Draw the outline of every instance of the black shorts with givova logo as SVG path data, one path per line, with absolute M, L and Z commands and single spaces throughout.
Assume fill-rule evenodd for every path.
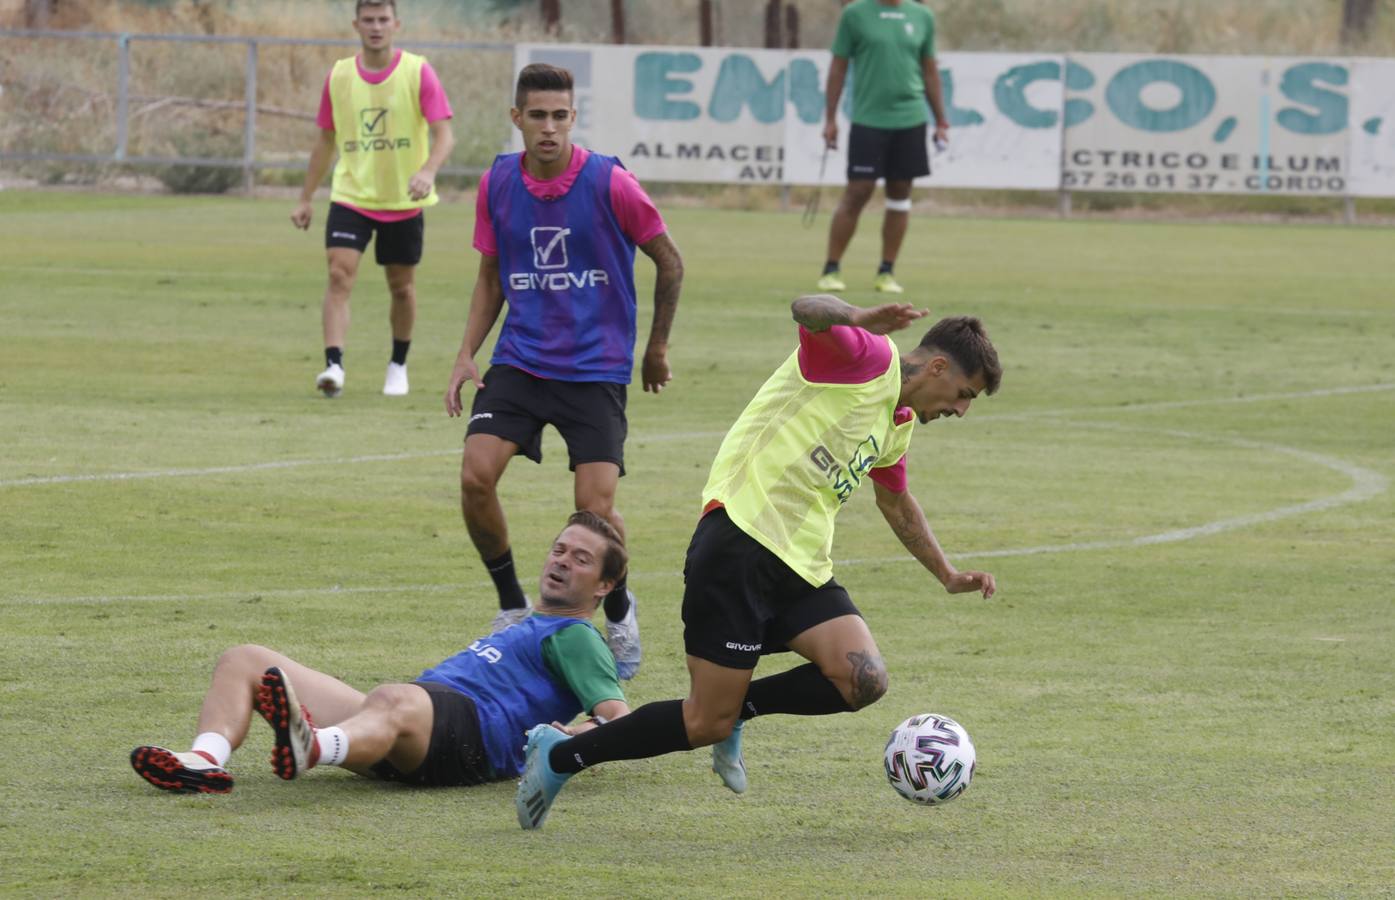
M 788 651 L 788 642 L 812 627 L 844 615 L 861 615 L 845 589 L 833 579 L 816 588 L 733 522 L 724 509 L 719 506 L 702 516 L 689 545 L 684 570 L 685 586 L 682 607 L 686 653 L 728 668 L 753 669 L 761 656 Z
M 598 462 L 614 462 L 624 476 L 623 450 L 627 434 L 627 389 L 625 385 L 607 382 L 572 382 L 542 378 L 512 366 L 492 365 L 483 378 L 485 388 L 475 393 L 466 438 L 473 434 L 491 434 L 518 445 L 518 453 L 538 463 L 542 461 L 541 435 L 545 425 L 552 424 L 562 436 L 568 449 L 570 470 L 575 470 L 577 465 Z
M 375 261 L 382 266 L 392 265 L 415 266 L 419 264 L 423 254 L 424 242 L 424 214 L 393 222 L 383 222 L 370 218 L 355 210 L 337 203 L 332 203 L 326 222 L 326 248 L 339 247 L 353 249 L 363 253 L 376 232 Z

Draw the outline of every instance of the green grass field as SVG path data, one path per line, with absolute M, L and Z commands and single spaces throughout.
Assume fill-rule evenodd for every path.
M 540 833 L 517 829 L 510 784 L 420 792 L 324 770 L 285 784 L 266 765 L 270 734 L 259 722 L 232 764 L 238 787 L 229 797 L 166 796 L 133 775 L 126 754 L 141 742 L 186 746 L 215 656 L 233 643 L 261 642 L 360 686 L 408 679 L 487 629 L 493 592 L 460 522 L 456 471 L 463 428 L 441 405 L 475 271 L 468 202 L 431 212 L 409 398 L 378 394 L 387 353 L 386 301 L 377 269 L 366 265 L 354 303 L 346 393 L 333 403 L 317 397 L 322 206 L 309 236 L 290 228 L 288 202 L 0 192 L 0 796 L 0 892 L 19 895 L 806 896 L 1389 896 L 1395 883 L 1395 498 L 1395 267 L 1390 230 L 916 218 L 898 275 L 932 312 L 985 318 L 1007 369 L 1000 395 L 978 401 L 967 418 L 921 427 L 911 453 L 911 485 L 958 564 L 996 572 L 998 597 L 947 596 L 902 550 L 865 495 L 840 516 L 837 572 L 871 623 L 892 675 L 889 695 L 855 716 L 758 719 L 746 732 L 751 791 L 736 798 L 708 770 L 707 752 L 603 766 L 573 781 Z M 679 697 L 686 689 L 679 616 L 682 559 L 710 458 L 730 422 L 794 341 L 787 303 L 816 277 L 827 223 L 803 231 L 796 215 L 668 209 L 688 271 L 671 353 L 677 380 L 659 397 L 631 391 L 628 475 L 621 487 L 647 654 L 631 702 Z M 961 801 L 931 810 L 898 799 L 879 768 L 885 735 L 905 716 L 927 710 L 955 716 L 977 740 L 979 773 Z M 532 579 L 572 500 L 563 447 L 550 432 L 544 466 L 517 461 L 503 484 L 520 569 Z M 868 218 L 847 260 L 851 302 L 870 303 L 877 222 Z M 653 269 L 640 257 L 642 297 Z

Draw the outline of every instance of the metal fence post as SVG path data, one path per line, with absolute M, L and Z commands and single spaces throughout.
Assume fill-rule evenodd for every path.
M 243 171 L 243 192 L 250 195 L 254 192 L 256 173 L 255 165 L 256 151 L 256 134 L 258 43 L 253 39 L 248 41 L 245 73 L 246 107 L 244 126 Z
M 128 134 L 130 60 L 130 34 L 123 33 L 118 36 L 118 85 L 115 160 L 124 160 L 127 154 Z
M 245 79 L 247 86 L 247 114 L 243 120 L 243 193 L 249 195 L 257 188 L 257 41 L 247 40 L 247 74 Z

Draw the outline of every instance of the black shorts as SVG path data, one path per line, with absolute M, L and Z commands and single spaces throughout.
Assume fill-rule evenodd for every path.
M 927 148 L 927 126 L 920 125 L 905 129 L 882 129 L 853 123 L 849 134 L 847 179 L 851 181 L 884 178 L 888 181 L 907 181 L 929 174 L 931 170 Z
M 832 579 L 816 588 L 732 522 L 724 509 L 718 507 L 702 517 L 690 542 L 684 568 L 685 586 L 682 607 L 686 653 L 729 668 L 754 669 L 760 656 L 789 650 L 786 643 L 810 628 L 843 615 L 861 615 L 845 589 Z
M 418 681 L 413 683 L 427 691 L 432 701 L 433 713 L 432 731 L 426 757 L 420 766 L 411 773 L 403 773 L 385 759 L 370 767 L 374 775 L 384 780 L 396 781 L 415 786 L 471 786 L 497 780 L 488 763 L 475 704 L 471 698 L 455 689 L 441 683 Z
M 570 382 L 541 378 L 509 365 L 494 365 L 484 374 L 485 387 L 474 396 L 467 434 L 490 434 L 518 444 L 518 453 L 538 463 L 542 461 L 541 435 L 544 425 L 552 424 L 566 441 L 571 471 L 581 464 L 596 462 L 614 462 L 624 476 L 623 447 L 627 434 L 626 385 L 606 382 Z
M 342 247 L 364 252 L 376 230 L 375 257 L 379 265 L 417 266 L 421 260 L 424 244 L 424 214 L 396 222 L 380 222 L 338 203 L 331 203 L 326 223 L 326 248 Z

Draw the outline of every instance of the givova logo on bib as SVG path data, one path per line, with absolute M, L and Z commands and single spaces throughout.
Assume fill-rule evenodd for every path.
M 569 269 L 570 262 L 567 240 L 572 233 L 570 228 L 555 226 L 538 226 L 529 230 L 533 254 L 533 266 L 538 271 L 510 273 L 508 279 L 510 288 L 517 291 L 530 290 L 565 291 L 574 288 L 585 288 L 611 284 L 608 273 L 599 269 L 592 269 L 575 272 Z
M 394 138 L 388 137 L 388 120 L 389 110 L 385 108 L 368 107 L 358 110 L 361 127 L 361 137 L 344 142 L 342 149 L 345 153 L 403 149 L 411 147 L 411 139 L 406 137 Z

